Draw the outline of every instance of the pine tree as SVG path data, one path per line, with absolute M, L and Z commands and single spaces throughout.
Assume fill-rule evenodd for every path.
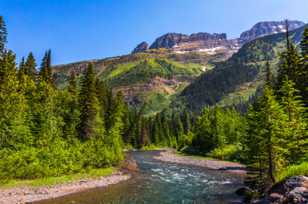
M 102 137 L 104 134 L 104 128 L 103 119 L 100 114 L 100 110 L 99 103 L 97 99 L 95 85 L 95 76 L 92 64 L 89 64 L 83 80 L 81 84 L 81 90 L 79 96 L 79 104 L 81 113 L 80 114 L 80 122 L 78 127 L 78 131 L 79 135 L 82 140 L 87 140 L 93 138 Z
M 62 101 L 61 101 L 63 113 L 62 112 L 63 121 L 65 124 L 63 127 L 63 135 L 67 140 L 71 142 L 75 140 L 77 137 L 77 132 L 76 130 L 79 123 L 79 119 L 80 113 L 78 102 L 78 95 L 77 84 L 74 72 L 72 72 L 70 77 L 69 84 L 66 91 L 63 92 Z
M 299 79 L 301 74 L 301 57 L 296 47 L 291 41 L 289 37 L 288 24 L 286 21 L 286 30 L 287 30 L 286 34 L 286 38 L 287 42 L 286 44 L 287 50 L 281 54 L 280 58 L 280 62 L 278 72 L 276 86 L 276 93 L 279 97 L 279 91 L 282 86 L 284 80 L 288 77 L 288 79 L 294 81 L 297 89 L 300 85 Z
M 268 60 L 266 63 L 266 71 L 265 69 L 266 73 L 266 85 L 271 86 L 269 87 L 273 87 L 274 83 L 273 82 L 274 79 L 273 74 L 272 75 L 270 64 Z
M 3 57 L 3 56 L 5 52 L 5 45 L 7 42 L 7 32 L 5 23 L 2 16 L 0 16 L 0 58 Z
M 282 96 L 281 101 L 284 109 L 288 116 L 288 131 L 289 129 L 288 143 L 287 152 L 286 150 L 287 157 L 290 163 L 294 163 L 297 161 L 301 161 L 305 156 L 307 152 L 308 142 L 307 123 L 304 118 L 305 110 L 301 98 L 298 94 L 299 91 L 294 88 L 295 84 L 290 80 L 286 79 L 284 82 L 282 87 L 280 91 Z
M 25 61 L 23 56 L 19 64 L 18 73 L 18 79 L 20 80 L 25 73 Z
M 306 27 L 304 31 L 302 39 L 300 44 L 302 56 L 303 55 L 307 61 L 308 59 L 307 60 L 308 54 L 308 27 Z
M 25 74 L 32 78 L 35 82 L 36 78 L 36 62 L 32 52 L 30 52 L 26 60 L 24 65 L 25 67 Z
M 303 97 L 303 101 L 307 108 L 308 104 L 308 27 L 306 27 L 303 34 L 303 37 L 300 44 L 301 50 L 301 66 L 300 75 L 297 81 L 298 83 L 298 90 L 300 91 L 300 95 Z
M 264 153 L 264 159 L 267 171 L 267 176 L 273 184 L 275 181 L 275 172 L 279 170 L 283 167 L 285 163 L 285 159 L 284 155 L 287 141 L 286 140 L 286 135 L 288 131 L 286 129 L 286 121 L 287 117 L 284 112 L 282 108 L 276 100 L 271 88 L 265 85 L 264 94 L 260 102 L 260 111 L 261 117 L 259 123 L 260 124 L 259 128 L 261 131 L 261 135 L 260 135 L 263 139 L 262 144 L 260 144 L 260 151 Z
M 52 84 L 53 82 L 52 74 L 51 63 L 51 50 L 47 50 L 49 51 L 46 51 L 41 64 L 40 71 L 39 76 L 40 74 L 40 79 L 47 82 L 47 83 Z
M 27 103 L 22 91 L 21 91 L 17 77 L 17 71 L 15 61 L 15 55 L 10 51 L 4 53 L 0 59 L 0 149 L 5 148 L 10 148 L 14 150 L 22 149 L 26 145 L 31 145 L 33 141 L 30 131 L 28 122 L 26 117 L 26 113 L 28 109 Z
M 262 174 L 262 164 L 261 151 L 259 151 L 263 148 L 261 147 L 261 143 L 263 140 L 261 132 L 262 132 L 259 121 L 261 121 L 261 115 L 259 103 L 255 102 L 254 104 L 249 107 L 247 115 L 247 127 L 245 136 L 242 139 L 243 149 L 245 160 L 252 166 L 259 166 L 260 176 L 261 178 Z

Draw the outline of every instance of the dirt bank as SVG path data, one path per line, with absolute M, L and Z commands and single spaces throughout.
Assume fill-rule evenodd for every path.
M 7 189 L 0 189 L 0 204 L 23 204 L 28 202 L 32 202 L 42 200 L 59 197 L 70 194 L 82 191 L 93 188 L 102 187 L 109 186 L 107 185 L 115 184 L 128 179 L 131 177 L 129 174 L 125 174 L 118 172 L 112 175 L 95 179 L 88 179 L 80 180 L 69 183 L 50 186 L 40 187 L 19 187 Z
M 201 158 L 197 158 L 193 156 L 180 155 L 171 150 L 165 150 L 160 153 L 160 155 L 153 157 L 156 159 L 161 161 L 177 163 L 197 166 L 204 167 L 210 169 L 220 170 L 225 171 L 229 173 L 243 174 L 244 176 L 246 173 L 246 168 L 244 165 L 234 162 L 223 161 L 211 159 Z

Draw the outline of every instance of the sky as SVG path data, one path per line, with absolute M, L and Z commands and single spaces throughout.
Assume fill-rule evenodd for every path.
M 308 23 L 308 0 L 0 0 L 0 13 L 6 22 L 8 33 L 8 47 L 16 53 L 18 60 L 32 51 L 39 62 L 46 49 L 52 49 L 52 64 L 61 64 L 90 59 L 97 59 L 130 53 L 135 46 L 142 41 L 146 41 L 150 44 L 159 36 L 168 32 L 177 32 L 187 34 L 196 32 L 227 33 L 228 38 L 238 37 L 240 33 L 250 28 L 256 23 L 261 21 L 291 19 L 301 20 Z

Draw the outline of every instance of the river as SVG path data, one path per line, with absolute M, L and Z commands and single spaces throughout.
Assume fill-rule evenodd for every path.
M 235 195 L 235 190 L 243 186 L 243 180 L 242 176 L 234 174 L 229 174 L 225 172 L 216 170 L 210 170 L 203 168 L 178 164 L 163 162 L 153 159 L 154 155 L 160 153 L 157 151 L 149 151 L 145 152 L 132 152 L 132 156 L 136 161 L 140 170 L 138 173 L 134 174 L 132 178 L 123 182 L 103 188 L 99 188 L 54 199 L 38 202 L 35 204 L 216 204 L 239 203 L 240 198 Z

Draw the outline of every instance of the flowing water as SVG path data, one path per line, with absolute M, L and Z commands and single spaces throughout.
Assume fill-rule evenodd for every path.
M 37 203 L 38 204 L 216 204 L 239 203 L 239 198 L 233 193 L 236 189 L 242 186 L 243 179 L 240 175 L 228 174 L 222 171 L 214 170 L 209 170 L 202 168 L 178 164 L 157 161 L 152 157 L 160 152 L 154 151 L 152 152 L 133 152 L 132 156 L 137 161 L 140 171 L 134 175 L 131 179 L 104 188 L 100 188 L 66 196 L 61 198 L 54 199 Z

